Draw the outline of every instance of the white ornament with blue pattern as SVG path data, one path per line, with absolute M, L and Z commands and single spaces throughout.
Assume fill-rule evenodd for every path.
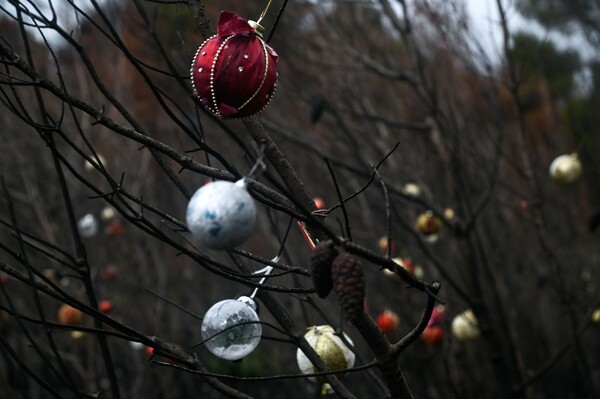
M 254 201 L 247 191 L 244 178 L 234 183 L 226 181 L 217 181 L 204 185 L 195 192 L 189 202 L 186 214 L 186 220 L 189 231 L 198 242 L 208 248 L 220 250 L 230 250 L 244 243 L 256 228 L 256 207 Z

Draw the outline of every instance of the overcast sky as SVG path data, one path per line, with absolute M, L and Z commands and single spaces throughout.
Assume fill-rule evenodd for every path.
M 499 24 L 499 18 L 497 10 L 496 0 L 464 0 L 466 4 L 474 28 L 478 37 L 482 42 L 489 56 L 494 60 L 498 60 L 501 49 L 502 36 Z M 583 38 L 575 34 L 567 36 L 554 32 L 550 32 L 534 21 L 524 19 L 514 8 L 509 6 L 513 1 L 504 0 L 503 2 L 507 7 L 506 12 L 508 19 L 509 28 L 511 32 L 520 31 L 524 31 L 535 34 L 539 37 L 547 39 L 556 43 L 559 48 L 568 48 L 577 49 L 584 59 L 596 58 L 598 55 L 595 50 L 589 46 Z

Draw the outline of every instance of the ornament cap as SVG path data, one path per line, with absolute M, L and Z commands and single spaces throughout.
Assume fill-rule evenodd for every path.
M 240 296 L 237 300 L 247 305 L 256 311 L 257 309 L 257 305 L 256 303 L 251 297 L 247 296 Z
M 247 183 L 246 184 L 246 179 L 245 177 L 241 179 L 236 181 L 234 184 L 238 187 L 246 189 Z
M 262 34 L 265 30 L 265 28 L 257 22 L 252 20 L 248 20 L 248 24 L 255 30 L 257 35 L 261 37 L 262 37 Z

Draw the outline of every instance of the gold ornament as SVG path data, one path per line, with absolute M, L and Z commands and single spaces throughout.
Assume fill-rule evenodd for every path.
M 596 324 L 600 324 L 600 308 L 596 309 L 595 309 L 591 316 L 591 318 L 592 322 Z
M 81 331 L 78 330 L 74 330 L 70 332 L 70 335 L 71 339 L 76 340 L 78 340 L 84 337 L 85 335 L 85 333 Z
M 101 211 L 101 220 L 105 222 L 111 221 L 116 217 L 116 213 L 115 209 L 111 206 L 105 206 Z
M 582 166 L 577 154 L 573 153 L 571 154 L 565 154 L 554 159 L 549 168 L 549 173 L 552 179 L 562 184 L 570 184 L 579 180 L 582 174 Z
M 403 188 L 403 192 L 408 196 L 415 197 L 419 197 L 421 194 L 421 190 L 420 186 L 415 183 L 410 182 L 412 183 L 406 183 Z
M 99 167 L 95 156 L 94 155 L 90 155 L 91 161 L 86 160 L 84 164 L 84 167 L 87 172 L 90 172 L 96 169 L 96 167 Z M 106 165 L 106 160 L 102 155 L 98 154 L 96 154 L 98 159 L 102 165 Z
M 452 208 L 448 207 L 444 209 L 443 214 L 445 218 L 449 220 L 453 220 L 455 217 L 455 212 Z
M 427 211 L 420 214 L 419 215 L 415 223 L 415 229 L 419 232 L 427 236 L 430 235 L 437 235 L 440 231 L 442 227 L 442 222 L 440 218 L 435 215 L 432 211 Z
M 310 326 L 304 337 L 330 369 L 334 371 L 353 367 L 355 360 L 355 354 L 349 349 L 341 338 L 335 334 L 334 328 L 329 325 Z M 315 367 L 299 348 L 296 355 L 298 365 L 302 374 L 308 374 L 317 373 L 318 371 Z M 324 378 L 309 377 L 310 381 L 324 383 Z M 352 340 L 344 333 L 345 340 L 352 345 Z
M 480 335 L 480 331 L 478 326 L 478 322 L 474 314 L 471 310 L 466 310 L 455 317 L 452 322 L 451 327 L 452 332 L 455 337 L 460 340 L 471 340 L 476 338 Z

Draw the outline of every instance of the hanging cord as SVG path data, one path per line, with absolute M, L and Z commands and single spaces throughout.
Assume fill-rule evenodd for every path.
M 273 268 L 273 266 L 267 266 L 264 268 L 256 271 L 252 274 L 264 274 L 264 277 L 259 281 L 259 285 L 262 285 L 266 280 L 268 275 L 272 272 Z M 252 293 L 249 297 L 253 300 L 258 291 L 259 287 L 256 287 Z M 279 255 L 275 257 L 270 261 L 277 263 L 279 259 Z
M 266 145 L 261 143 L 257 148 L 255 144 L 255 148 L 257 151 L 257 158 L 254 164 L 248 173 L 246 177 L 247 178 L 255 179 L 266 170 L 266 165 L 264 161 Z M 260 168 L 259 174 L 256 172 Z
M 260 23 L 265 16 L 268 11 L 269 8 L 272 2 L 272 0 L 269 0 L 269 1 L 265 8 L 261 14 L 259 18 L 256 22 L 257 24 L 261 24 Z

